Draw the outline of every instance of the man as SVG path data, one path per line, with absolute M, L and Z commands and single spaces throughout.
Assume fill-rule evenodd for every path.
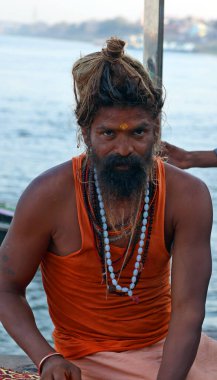
M 188 151 L 173 145 L 167 142 L 162 143 L 162 149 L 163 147 L 162 153 L 168 157 L 168 161 L 169 163 L 178 167 L 182 169 L 187 169 L 195 167 L 207 168 L 208 167 L 217 167 L 217 147 L 213 150 L 201 151 Z
M 42 380 L 89 380 L 131 380 L 135 379 L 154 380 L 214 379 L 215 359 L 206 354 L 206 347 L 216 347 L 213 341 L 203 337 L 197 358 L 194 363 L 200 340 L 202 323 L 204 318 L 206 294 L 211 271 L 210 244 L 210 235 L 212 220 L 212 206 L 207 188 L 201 181 L 163 162 L 156 157 L 159 141 L 160 118 L 163 102 L 161 90 L 155 88 L 142 65 L 124 53 L 124 41 L 113 38 L 107 41 L 107 48 L 79 59 L 73 67 L 77 120 L 87 147 L 87 153 L 50 170 L 34 180 L 21 197 L 10 229 L 1 249 L 0 306 L 0 318 L 6 329 L 39 368 Z M 25 289 L 40 264 L 50 312 L 55 328 L 54 332 L 55 350 L 47 343 L 38 330 L 32 313 L 25 299 Z M 170 290 L 170 258 L 172 254 L 173 260 Z M 200 366 L 201 351 L 207 363 Z

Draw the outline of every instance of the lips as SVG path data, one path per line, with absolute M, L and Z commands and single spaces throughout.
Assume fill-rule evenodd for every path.
M 117 165 L 116 164 L 115 169 L 122 170 L 128 170 L 129 169 L 129 165 Z

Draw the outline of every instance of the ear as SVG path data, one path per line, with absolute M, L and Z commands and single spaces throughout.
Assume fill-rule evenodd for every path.
M 82 127 L 81 130 L 84 142 L 87 147 L 91 146 L 90 145 L 90 128 L 86 128 Z
M 158 144 L 160 142 L 161 138 L 161 126 L 160 119 L 158 120 L 157 121 L 154 127 L 154 144 Z

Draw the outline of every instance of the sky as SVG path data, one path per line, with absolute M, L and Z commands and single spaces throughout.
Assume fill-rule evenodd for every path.
M 14 21 L 30 23 L 34 21 L 44 21 L 50 24 L 63 21 L 70 22 L 78 22 L 90 19 L 102 20 L 121 16 L 132 21 L 141 20 L 142 18 L 145 0 L 0 0 L 0 21 Z M 208 19 L 217 19 L 217 0 L 165 0 L 165 15 L 180 17 L 191 16 Z

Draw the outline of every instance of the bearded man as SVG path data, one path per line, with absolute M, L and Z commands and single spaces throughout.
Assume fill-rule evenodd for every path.
M 1 249 L 0 306 L 1 321 L 9 333 L 29 356 L 38 367 L 42 380 L 94 380 L 203 380 L 214 380 L 216 376 L 216 343 L 205 336 L 201 337 L 201 328 L 205 313 L 205 301 L 211 270 L 210 235 L 212 220 L 212 206 L 207 188 L 200 180 L 163 162 L 157 155 L 160 131 L 160 121 L 163 102 L 162 91 L 155 87 L 141 64 L 124 53 L 124 42 L 115 38 L 107 40 L 107 48 L 79 59 L 73 68 L 77 120 L 87 147 L 86 153 L 46 172 L 33 181 L 21 197 L 10 229 Z M 32 312 L 25 298 L 25 290 L 40 264 L 50 315 L 55 327 L 53 334 L 55 349 L 50 346 L 37 329 Z M 170 277 L 170 259 L 173 255 L 171 282 Z

